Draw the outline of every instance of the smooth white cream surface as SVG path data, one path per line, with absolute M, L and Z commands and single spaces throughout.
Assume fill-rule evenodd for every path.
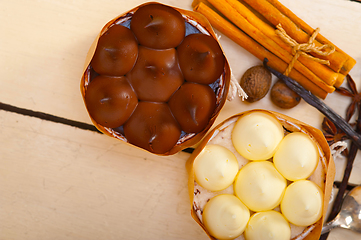
M 290 225 L 287 220 L 283 217 L 281 213 L 271 210 L 272 211 L 259 212 L 252 215 L 246 228 L 245 232 L 245 236 L 247 240 L 289 240 L 291 237 L 291 230 Z
M 271 162 L 267 161 L 257 161 L 255 162 L 250 162 L 243 167 L 239 172 L 236 177 L 234 184 L 234 188 L 235 194 L 250 210 L 255 211 L 263 211 L 270 210 L 276 207 L 281 202 L 287 183 L 285 178 L 279 173 Z
M 251 112 L 251 113 L 241 116 L 238 120 L 232 132 L 232 141 L 235 148 L 242 156 L 250 160 L 266 160 L 271 158 L 276 150 L 279 143 L 283 138 L 284 134 L 283 128 L 280 122 L 273 116 L 269 114 L 261 112 Z
M 300 132 L 294 132 L 285 136 L 283 140 L 280 143 L 274 155 L 273 160 L 275 167 L 287 180 L 294 181 L 303 179 L 307 179 L 315 170 L 319 161 L 319 151 L 317 146 L 311 138 L 307 134 Z
M 225 189 L 230 186 L 233 182 L 238 172 L 239 168 L 237 159 L 233 153 L 225 147 L 218 145 L 207 145 L 196 158 L 194 162 L 194 168 L 195 178 L 196 182 L 204 188 L 211 191 L 220 191 Z
M 233 239 L 241 235 L 244 231 L 246 227 L 248 221 L 250 217 L 250 213 L 248 209 L 236 196 L 229 194 L 221 194 L 209 200 L 209 202 L 205 205 L 203 213 L 203 222 L 205 226 L 211 235 L 218 239 Z
M 322 215 L 323 205 L 323 193 L 321 189 L 313 182 L 308 180 L 300 180 L 292 183 L 286 188 L 285 193 L 280 206 L 282 214 L 285 216 L 288 221 L 297 226 L 306 226 L 310 225 L 314 223 L 320 219 Z
M 209 140 L 208 145 L 220 145 L 230 150 L 236 157 L 238 161 L 239 167 L 241 170 L 245 165 L 256 161 L 250 161 L 241 155 L 235 148 L 232 142 L 232 135 L 233 129 L 237 122 L 238 118 L 234 119 L 235 118 L 231 119 L 223 125 L 214 133 L 213 137 Z M 199 219 L 203 222 L 203 211 L 205 206 L 210 199 L 221 194 L 234 194 L 234 184 L 233 184 L 224 190 L 215 192 L 207 190 L 195 182 L 194 195 L 194 208 Z M 324 187 L 324 170 L 322 160 L 322 158 L 320 158 L 316 169 L 309 179 L 313 181 L 322 188 Z M 290 239 L 295 239 L 300 240 L 304 238 L 304 234 L 303 236 L 302 233 L 306 228 L 303 226 L 297 226 L 291 223 L 290 222 L 291 231 L 291 235 Z M 239 236 L 234 239 L 238 240 L 245 240 L 245 232 Z M 282 122 L 282 123 L 288 130 L 288 123 Z M 280 211 L 280 207 L 278 206 L 272 210 Z M 296 131 L 302 131 L 298 127 Z

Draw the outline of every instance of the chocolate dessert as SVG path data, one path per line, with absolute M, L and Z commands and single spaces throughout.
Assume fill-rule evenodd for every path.
M 230 78 L 230 71 L 228 63 L 210 25 L 204 17 L 196 13 L 175 8 L 157 3 L 146 3 L 110 21 L 103 29 L 94 45 L 95 50 L 86 68 L 82 79 L 81 88 L 87 110 L 95 126 L 101 131 L 106 134 L 156 154 L 167 155 L 176 153 L 182 149 L 196 144 L 205 134 L 214 122 L 226 100 Z

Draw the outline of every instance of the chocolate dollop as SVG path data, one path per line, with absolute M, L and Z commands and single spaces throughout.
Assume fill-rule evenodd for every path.
M 172 8 L 164 5 L 156 4 L 149 4 L 138 9 L 134 14 L 132 18 L 130 26 L 135 35 L 142 46 L 143 45 L 152 48 L 160 49 L 173 48 L 179 45 L 183 39 L 185 35 L 185 24 L 184 20 L 182 16 L 179 12 Z
M 180 67 L 183 73 L 185 80 L 192 82 L 204 84 L 210 84 L 216 81 L 220 76 L 223 72 L 224 62 L 225 64 L 225 58 L 220 47 L 217 42 L 214 38 L 208 35 L 204 34 L 189 34 L 177 48 L 179 57 L 179 61 Z
M 90 115 L 96 122 L 106 127 L 114 128 L 120 126 L 126 122 L 131 115 L 138 104 L 138 100 L 135 93 L 124 76 L 117 77 L 113 77 L 100 75 L 94 78 L 90 83 L 85 94 L 85 102 Z
M 171 96 L 184 82 L 182 73 L 179 67 L 177 53 L 174 48 L 166 49 L 152 49 L 141 46 L 139 48 L 139 56 L 136 64 L 132 70 L 127 75 L 128 78 L 138 96 L 139 100 L 148 101 L 167 102 Z
M 184 83 L 180 88 L 172 97 L 169 102 L 170 109 L 183 130 L 188 133 L 197 133 L 202 131 L 206 127 L 208 123 L 210 118 L 214 111 L 216 106 L 216 96 L 214 92 L 208 85 L 204 85 L 195 83 Z
M 121 25 L 114 25 L 105 32 L 99 39 L 97 47 L 92 60 L 91 64 L 93 68 L 97 73 L 105 75 L 119 76 L 124 75 L 133 68 L 137 58 L 138 54 L 138 43 L 133 33 L 130 29 L 125 27 Z
M 145 102 L 140 102 L 133 114 L 124 126 L 124 133 L 129 142 L 135 145 L 154 153 L 163 153 L 169 151 L 177 142 L 181 134 L 180 126 L 174 118 L 167 104 L 163 103 Z

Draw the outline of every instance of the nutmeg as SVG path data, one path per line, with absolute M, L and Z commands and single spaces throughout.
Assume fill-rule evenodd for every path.
M 295 92 L 286 86 L 286 85 L 283 81 L 279 80 L 273 85 L 273 86 L 271 90 L 271 99 L 274 104 L 281 108 L 285 109 L 289 109 L 295 107 L 301 101 L 301 97 Z
M 248 69 L 244 74 L 241 79 L 240 85 L 249 97 L 245 100 L 249 102 L 254 102 L 259 100 L 263 98 L 268 92 L 271 86 L 272 79 L 272 75 L 271 74 L 266 68 L 261 65 L 257 66 L 255 66 Z

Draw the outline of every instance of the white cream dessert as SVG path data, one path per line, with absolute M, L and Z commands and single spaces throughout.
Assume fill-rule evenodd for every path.
M 229 194 L 221 194 L 209 200 L 209 202 L 205 205 L 203 213 L 203 222 L 206 227 L 211 234 L 213 236 L 219 239 L 233 239 L 241 235 L 246 227 L 248 221 L 250 217 L 250 213 L 248 209 L 238 198 L 233 195 Z
M 276 150 L 277 146 L 284 136 L 284 131 L 280 122 L 273 116 L 269 114 L 261 112 L 252 112 L 239 118 L 232 132 L 232 141 L 235 148 L 241 155 L 250 160 L 265 160 L 271 158 Z
M 238 163 L 236 157 L 231 151 L 224 147 L 219 145 L 207 145 L 201 152 L 197 157 L 194 162 L 194 168 L 195 178 L 196 182 L 204 188 L 211 191 L 217 191 L 224 190 L 232 184 L 239 169 Z
M 281 211 L 288 221 L 295 225 L 300 226 L 307 226 L 311 225 L 320 219 L 322 215 L 323 205 L 323 193 L 321 189 L 313 182 L 308 180 L 300 180 L 294 182 L 287 187 L 286 191 L 280 206 L 281 207 Z
M 284 137 L 284 138 L 280 143 L 277 150 L 274 155 L 273 160 L 275 167 L 287 180 L 294 181 L 308 178 L 312 174 L 316 168 L 319 160 L 319 151 L 316 145 L 312 139 L 306 134 L 301 132 L 293 132 Z
M 281 213 L 271 210 L 272 211 L 259 212 L 252 215 L 249 221 L 245 230 L 245 236 L 247 240 L 289 240 L 291 237 L 291 232 L 290 225 Z
M 267 161 L 259 161 L 255 162 L 251 162 L 244 166 L 239 172 L 237 176 L 234 184 L 234 188 L 235 194 L 250 210 L 255 211 L 265 211 L 270 210 L 278 206 L 282 199 L 285 189 L 287 185 L 286 179 L 279 173 L 271 162 Z
M 209 145 L 218 145 L 226 148 L 232 152 L 236 157 L 239 165 L 239 173 L 243 169 L 247 169 L 248 166 L 254 163 L 269 164 L 273 165 L 272 169 L 278 172 L 275 168 L 271 158 L 265 161 L 251 161 L 240 154 L 236 149 L 233 142 L 232 143 L 234 130 L 239 121 L 238 121 L 243 115 L 237 116 L 238 115 L 230 118 L 215 128 L 204 140 L 200 147 L 203 148 Z M 207 233 L 217 239 L 222 239 L 212 234 L 211 227 L 204 224 L 204 213 L 205 207 L 211 199 L 219 195 L 229 194 L 236 196 L 237 176 L 234 182 L 227 188 L 221 191 L 210 191 L 204 188 L 197 183 L 194 178 L 192 179 L 194 183 L 193 188 L 193 215 L 206 230 L 207 228 Z M 325 185 L 327 165 L 326 159 L 323 148 L 317 143 L 317 146 L 319 153 L 318 163 L 316 168 L 312 174 L 308 179 L 318 185 L 321 189 L 325 189 Z M 289 223 L 290 235 L 289 239 L 295 240 L 312 239 L 307 236 L 314 236 L 314 229 L 319 225 L 315 224 L 304 226 L 295 225 L 288 221 Z M 303 127 L 283 118 L 283 116 L 273 115 L 268 112 L 271 116 L 281 123 L 284 136 L 286 136 L 293 132 L 301 132 L 306 134 L 310 134 Z M 255 177 L 252 182 L 253 186 L 260 185 L 264 176 L 259 177 Z M 266 212 L 275 211 L 283 215 L 280 209 L 280 204 L 277 205 Z M 242 234 L 234 239 L 239 240 L 248 240 L 245 238 L 246 234 L 244 231 Z M 197 153 L 196 149 L 194 159 L 191 158 L 194 173 L 194 164 L 195 160 L 202 150 Z M 288 182 L 280 173 L 277 174 L 286 182 L 285 187 L 292 182 Z M 270 186 L 264 189 L 265 194 L 270 188 L 271 190 L 272 194 L 274 186 Z M 249 208 L 252 214 L 266 211 L 258 211 L 254 212 Z M 254 189 L 249 190 L 245 190 L 246 192 L 253 191 Z M 252 111 L 252 113 L 259 112 L 260 111 Z M 286 216 L 282 217 L 287 221 Z M 281 199 L 283 199 L 284 191 L 282 195 Z M 248 205 L 244 202 L 243 202 L 246 207 Z

